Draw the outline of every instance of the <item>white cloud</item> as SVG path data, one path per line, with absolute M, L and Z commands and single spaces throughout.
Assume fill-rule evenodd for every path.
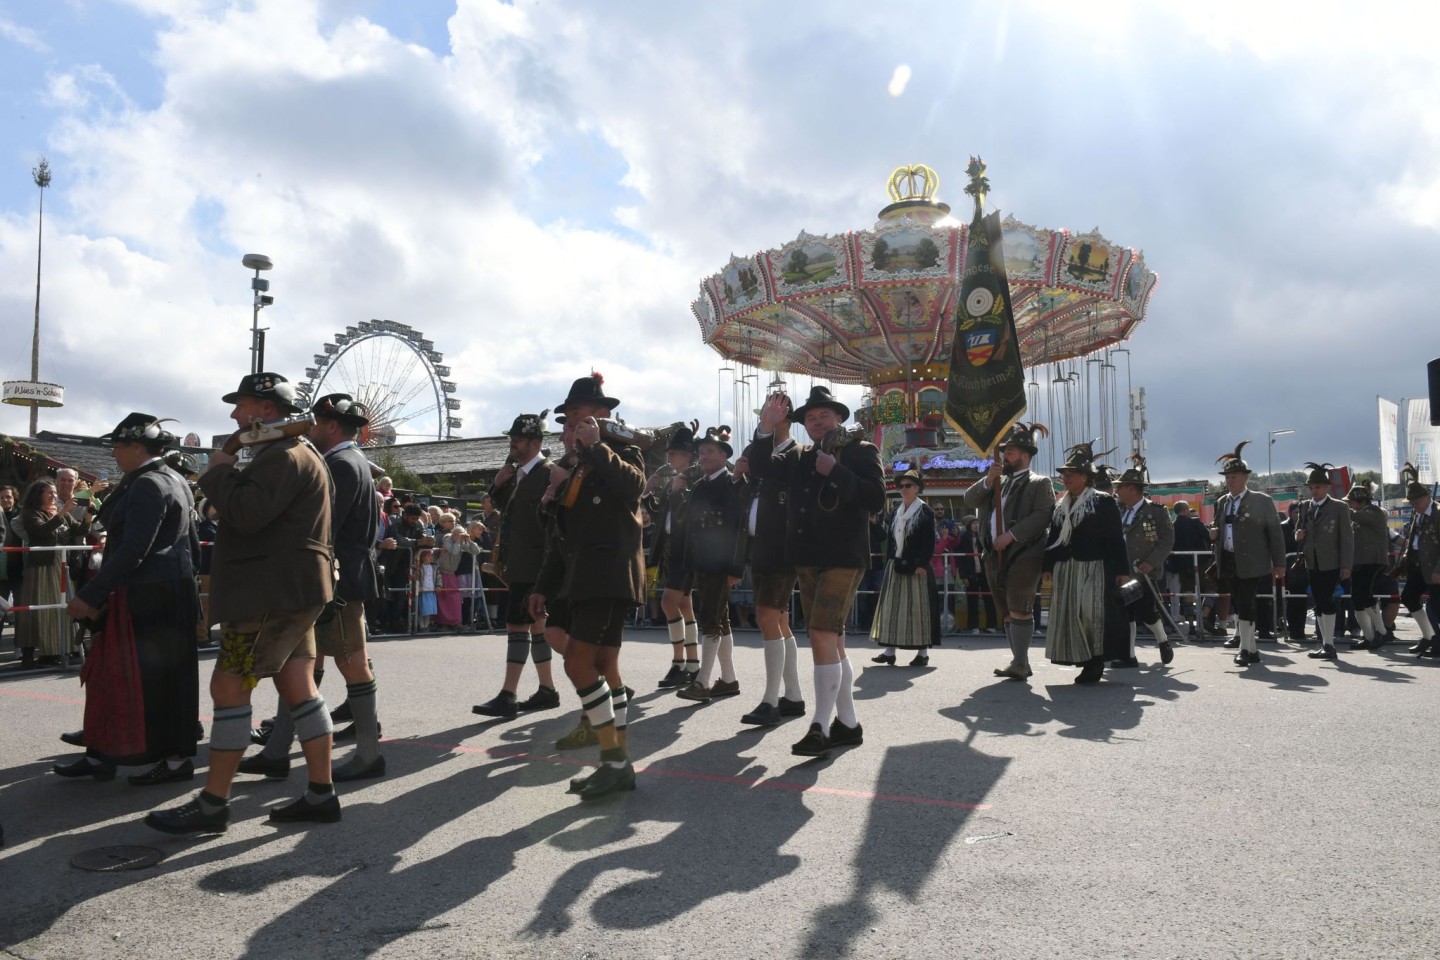
M 0 37 L 38 53 L 50 53 L 50 48 L 38 32 L 32 29 L 21 26 L 6 18 L 0 18 Z

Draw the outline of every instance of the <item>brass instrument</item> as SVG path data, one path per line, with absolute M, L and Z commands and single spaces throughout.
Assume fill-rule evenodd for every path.
M 482 573 L 491 575 L 507 586 L 509 585 L 505 572 L 505 566 L 501 558 L 501 542 L 504 524 L 503 514 L 499 529 L 495 530 L 493 540 L 490 560 L 481 563 L 480 568 Z M 503 466 L 513 467 L 515 462 L 512 454 L 507 456 Z

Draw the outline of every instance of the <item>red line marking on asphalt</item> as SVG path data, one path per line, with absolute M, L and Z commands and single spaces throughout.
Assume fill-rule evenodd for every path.
M 965 802 L 913 795 L 904 795 L 795 783 L 775 779 L 763 780 L 754 778 L 657 768 L 653 767 L 636 767 L 637 773 L 667 778 L 820 794 L 868 800 L 882 800 L 913 805 L 977 811 L 990 809 L 991 804 Z M 484 755 L 498 759 L 511 759 L 583 767 L 595 764 L 566 757 L 540 755 L 498 747 L 476 747 L 410 739 L 382 738 L 383 743 L 405 746 L 415 746 L 466 754 Z M 37 700 L 83 705 L 83 699 L 26 691 L 0 690 L 0 694 Z

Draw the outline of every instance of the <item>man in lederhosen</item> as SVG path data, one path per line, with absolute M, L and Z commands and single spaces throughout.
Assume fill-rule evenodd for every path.
M 683 516 L 687 531 L 686 564 L 696 577 L 697 596 L 695 606 L 702 644 L 700 669 L 697 678 L 676 692 L 680 698 L 699 702 L 739 695 L 740 689 L 733 662 L 733 639 L 729 606 L 730 590 L 743 577 L 746 547 L 743 510 L 747 500 L 745 483 L 734 480 L 727 462 L 733 454 L 728 427 L 710 430 L 695 444 L 702 477 L 674 505 Z M 721 678 L 711 685 L 709 679 L 718 660 Z
M 260 678 L 273 677 L 281 699 L 287 704 L 305 756 L 309 785 L 303 796 L 287 805 L 270 809 L 272 822 L 336 822 L 342 813 L 331 782 L 332 723 L 312 676 L 316 654 L 314 622 L 334 595 L 334 555 L 331 543 L 331 479 L 322 457 L 304 436 L 257 443 L 249 467 L 241 472 L 235 456 L 217 450 L 199 484 L 218 514 L 219 527 L 212 561 L 211 614 L 222 623 L 223 638 L 210 685 L 214 704 L 207 784 L 195 799 L 175 808 L 151 812 L 144 822 L 168 833 L 223 832 L 229 820 L 228 797 L 235 773 L 250 739 L 251 693 Z M 238 389 L 221 399 L 235 405 L 230 416 L 243 431 L 255 421 L 275 421 L 301 412 L 293 385 L 269 372 L 244 376 Z
M 598 418 L 607 418 L 620 401 L 604 395 L 601 375 L 578 378 L 557 411 L 566 416 L 565 433 L 573 444 L 574 469 L 558 496 L 554 531 L 530 599 L 531 616 L 541 618 L 550 596 L 567 602 L 569 621 L 565 668 L 600 744 L 600 765 L 592 775 L 571 782 L 571 790 L 588 802 L 635 788 L 635 775 L 624 736 L 628 701 L 619 661 L 625 619 L 634 607 L 644 605 L 646 589 L 640 502 L 646 481 L 643 456 L 635 446 L 603 439 Z
M 1174 656 L 1172 644 L 1167 634 L 1157 601 L 1158 593 L 1156 578 L 1164 568 L 1174 543 L 1174 533 L 1167 508 L 1147 498 L 1145 492 L 1150 481 L 1144 458 L 1136 454 L 1131 457 L 1133 466 L 1122 473 L 1116 486 L 1129 563 L 1135 574 L 1149 581 L 1149 588 L 1128 607 L 1130 617 L 1128 658 L 1110 662 L 1112 668 L 1138 667 L 1135 643 L 1139 625 L 1145 625 L 1156 639 L 1163 664 L 1169 664 Z
M 1256 634 L 1256 595 L 1285 574 L 1285 547 L 1278 514 L 1271 497 L 1248 488 L 1249 467 L 1241 457 L 1242 448 L 1250 441 L 1243 441 L 1233 452 L 1218 457 L 1227 491 L 1218 498 L 1215 510 L 1215 526 L 1212 532 L 1219 592 L 1230 596 L 1238 619 L 1239 651 L 1234 660 L 1237 665 L 1246 666 L 1260 662 Z
M 1308 576 L 1315 610 L 1320 647 L 1307 655 L 1312 659 L 1337 660 L 1335 625 L 1337 609 L 1336 591 L 1340 583 L 1350 579 L 1353 562 L 1353 533 L 1350 509 L 1344 504 L 1329 495 L 1332 487 L 1329 472 L 1333 465 L 1310 462 L 1306 465 L 1309 472 L 1306 480 L 1312 498 L 1302 504 L 1296 535 Z
M 694 430 L 680 425 L 667 440 L 666 454 L 668 470 L 663 469 L 648 479 L 643 502 L 656 524 L 655 552 L 659 559 L 661 587 L 661 606 L 672 648 L 672 666 L 656 686 L 663 689 L 681 688 L 694 681 L 699 671 L 699 630 L 693 603 L 694 574 L 686 565 L 687 530 L 684 515 L 673 508 L 683 499 L 689 485 L 689 473 L 695 461 Z
M 1440 569 L 1440 512 L 1435 503 L 1431 489 L 1418 481 L 1418 470 L 1407 462 L 1401 474 L 1406 486 L 1405 495 L 1412 508 L 1412 517 L 1406 529 L 1399 568 L 1405 579 L 1401 601 L 1421 631 L 1421 640 L 1408 651 L 1423 656 L 1440 657 L 1440 643 L 1436 634 L 1437 623 L 1440 619 Z M 1428 595 L 1428 603 L 1421 600 Z
M 1034 434 L 1047 432 L 1043 425 L 1015 423 L 1001 442 L 999 455 L 992 463 L 985 477 L 965 490 L 965 505 L 979 515 L 985 573 L 993 595 L 999 619 L 1003 622 L 1012 655 L 1009 665 L 994 670 L 995 675 L 1021 680 L 1032 676 L 1028 653 L 1034 635 L 1033 616 L 1036 588 L 1042 574 L 1044 547 L 1056 501 L 1051 479 L 1030 471 L 1031 460 L 1038 452 Z M 1000 491 L 1001 510 L 997 516 L 995 506 L 997 485 Z
M 561 703 L 552 675 L 552 651 L 545 638 L 545 618 L 534 619 L 529 612 L 528 595 L 539 575 L 545 547 L 545 526 L 539 508 L 551 478 L 550 461 L 542 450 L 547 410 L 538 415 L 528 414 L 517 416 L 508 432 L 511 450 L 490 491 L 494 503 L 502 510 L 497 557 L 507 584 L 505 618 L 507 634 L 506 668 L 501 692 L 488 702 L 474 706 L 471 711 L 482 716 L 515 717 L 520 711 L 555 708 Z M 527 659 L 535 663 L 539 684 L 537 691 L 523 702 L 517 702 L 518 685 Z
M 885 507 L 884 474 L 877 447 L 848 433 L 842 425 L 849 416 L 849 408 L 832 397 L 827 387 L 815 386 L 805 404 L 791 411 L 788 398 L 778 393 L 766 400 L 752 451 L 757 461 L 765 461 L 764 473 L 775 475 L 784 485 L 787 497 L 786 559 L 795 566 L 814 665 L 815 708 L 808 734 L 792 746 L 792 753 L 803 756 L 827 756 L 831 747 L 863 744 L 863 729 L 855 712 L 853 696 L 854 673 L 844 647 L 843 632 L 861 577 L 869 564 L 869 517 Z M 782 419 L 786 419 L 802 424 L 813 445 L 802 450 L 795 445 L 776 451 L 775 430 Z
M 1351 592 L 1356 618 L 1362 628 L 1362 640 L 1351 644 L 1352 649 L 1380 650 L 1390 637 L 1376 596 L 1376 582 L 1389 565 L 1389 529 L 1385 510 L 1372 502 L 1372 491 L 1368 484 L 1355 484 L 1347 494 L 1353 538 L 1353 565 L 1351 579 Z
M 798 645 L 790 624 L 790 610 L 797 579 L 795 568 L 786 557 L 787 493 L 782 477 L 767 470 L 769 458 L 756 454 L 753 443 L 746 450 L 744 456 L 758 482 L 758 489 L 751 503 L 746 528 L 751 540 L 750 565 L 754 588 L 756 619 L 761 634 L 766 678 L 766 684 L 761 703 L 740 719 L 742 723 L 766 727 L 776 726 L 784 718 L 803 716 L 806 709 L 798 671 Z M 773 452 L 785 452 L 793 443 L 790 434 L 791 421 L 786 417 L 776 423 L 771 443 Z

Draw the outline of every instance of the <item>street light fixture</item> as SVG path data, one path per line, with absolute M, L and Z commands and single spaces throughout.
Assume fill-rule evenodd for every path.
M 1268 431 L 1269 441 L 1267 448 L 1267 484 L 1273 487 L 1273 447 L 1276 442 L 1276 438 L 1281 436 L 1293 434 L 1296 430 L 1289 428 L 1282 428 Z
M 256 272 L 251 282 L 251 288 L 254 293 L 252 320 L 252 374 L 259 374 L 263 365 L 263 343 L 258 325 L 258 314 L 261 309 L 274 303 L 273 296 L 268 295 L 269 281 L 260 277 L 260 272 L 272 269 L 273 265 L 268 256 L 257 254 L 247 254 L 242 259 L 243 266 Z

